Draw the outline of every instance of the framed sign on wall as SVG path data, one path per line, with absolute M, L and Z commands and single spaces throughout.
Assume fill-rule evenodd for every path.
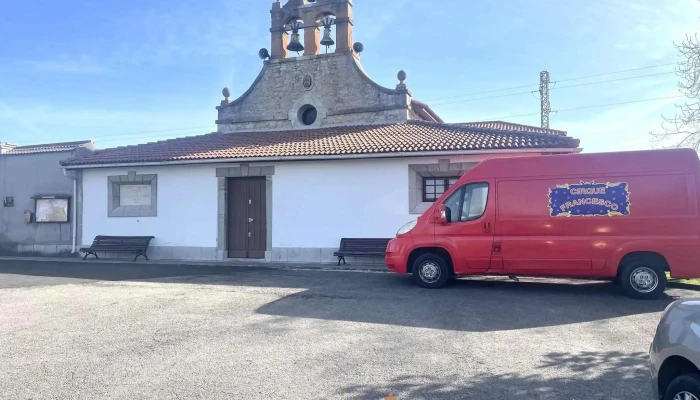
M 35 223 L 64 223 L 69 222 L 70 198 L 66 197 L 48 196 L 35 196 Z
M 120 206 L 152 206 L 152 190 L 151 185 L 137 185 L 127 184 L 125 185 L 121 185 L 120 190 Z

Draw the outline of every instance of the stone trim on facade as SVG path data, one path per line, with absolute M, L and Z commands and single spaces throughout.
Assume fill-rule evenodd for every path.
M 419 215 L 425 212 L 433 203 L 431 202 L 423 202 L 423 178 L 432 178 L 430 177 L 444 178 L 456 176 L 461 176 L 478 164 L 477 162 L 465 163 L 451 163 L 449 159 L 440 159 L 437 164 L 413 164 L 409 165 L 409 213 Z
M 251 166 L 248 164 L 241 164 L 237 166 L 216 168 L 217 184 L 217 246 L 216 248 L 217 260 L 224 260 L 228 258 L 227 252 L 228 238 L 228 209 L 227 205 L 228 193 L 228 187 L 227 178 L 233 178 L 256 177 L 266 177 L 266 217 L 267 235 L 266 242 L 267 246 L 265 259 L 269 261 L 272 253 L 272 176 L 275 175 L 275 166 Z
M 140 175 L 133 171 L 129 171 L 127 175 L 108 176 L 108 217 L 157 217 L 157 174 L 150 174 Z M 120 206 L 120 190 L 122 185 L 133 185 L 138 184 L 150 185 L 151 189 L 151 206 Z
M 81 243 L 83 243 L 83 214 L 84 210 L 83 197 L 83 170 L 76 170 L 77 189 L 76 198 L 76 209 L 77 213 L 75 217 L 76 225 L 73 229 L 76 229 L 76 253 L 77 253 Z
M 288 113 L 288 119 L 294 129 L 312 129 L 319 128 L 325 121 L 328 114 L 327 108 L 319 98 L 309 93 L 305 93 L 294 103 Z M 317 111 L 317 117 L 314 123 L 310 125 L 304 125 L 299 119 L 299 111 L 306 105 L 313 106 Z

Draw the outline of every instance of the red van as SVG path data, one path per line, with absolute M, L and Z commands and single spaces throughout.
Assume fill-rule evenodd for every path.
M 505 158 L 490 159 L 479 164 L 461 178 L 418 219 L 403 226 L 387 247 L 386 262 L 389 269 L 400 274 L 411 274 L 418 285 L 428 288 L 440 288 L 454 275 L 555 276 L 562 277 L 608 279 L 617 281 L 628 295 L 638 298 L 655 298 L 662 294 L 666 286 L 666 270 L 675 278 L 700 278 L 700 219 L 698 215 L 698 192 L 700 188 L 700 161 L 696 152 L 688 149 Z

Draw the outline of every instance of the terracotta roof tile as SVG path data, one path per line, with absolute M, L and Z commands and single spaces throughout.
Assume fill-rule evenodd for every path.
M 80 141 L 56 143 L 43 144 L 20 146 L 8 144 L 4 146 L 6 150 L 2 152 L 2 155 L 14 155 L 27 154 L 42 153 L 57 152 L 72 151 L 79 147 L 92 146 L 93 142 L 90 140 L 85 141 Z
M 436 123 L 421 121 L 409 121 L 403 123 L 375 125 L 342 126 L 313 129 L 261 132 L 215 133 L 139 145 L 100 150 L 91 155 L 62 162 L 65 166 L 156 162 L 172 162 L 192 160 L 242 159 L 315 156 L 360 155 L 441 151 L 556 148 L 577 148 L 580 141 L 565 136 L 490 129 L 452 124 Z
M 526 125 L 525 125 L 502 121 L 483 121 L 479 122 L 474 122 L 458 123 L 453 125 L 467 126 L 470 127 L 490 129 L 506 131 L 530 132 L 535 133 L 548 134 L 562 136 L 566 136 L 567 132 L 559 130 L 549 129 Z

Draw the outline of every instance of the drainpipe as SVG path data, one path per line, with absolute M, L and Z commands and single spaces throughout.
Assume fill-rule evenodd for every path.
M 63 175 L 73 180 L 73 186 L 72 209 L 71 213 L 72 239 L 72 248 L 71 252 L 73 255 L 76 251 L 77 245 L 77 175 L 75 171 L 69 171 L 65 168 L 63 168 Z

